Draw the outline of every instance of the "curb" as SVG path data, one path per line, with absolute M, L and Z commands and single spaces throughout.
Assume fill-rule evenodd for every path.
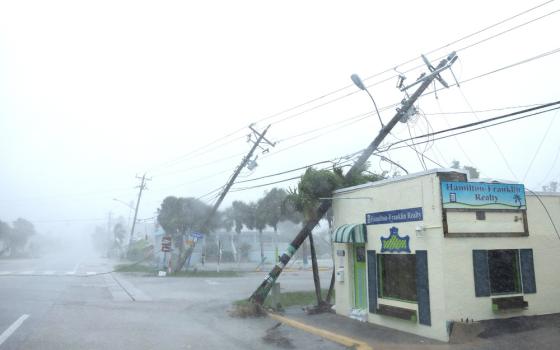
M 319 328 L 308 325 L 299 321 L 294 320 L 274 313 L 268 313 L 268 316 L 275 320 L 295 328 L 321 337 L 347 347 L 352 348 L 359 350 L 373 350 L 373 348 L 365 342 L 335 333 Z

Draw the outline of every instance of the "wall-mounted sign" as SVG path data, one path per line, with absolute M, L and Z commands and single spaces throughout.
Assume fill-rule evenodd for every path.
M 441 191 L 443 208 L 491 209 L 526 209 L 525 191 L 524 185 L 520 184 L 485 183 L 479 182 L 441 182 Z
M 404 222 L 417 221 L 423 221 L 423 212 L 421 207 L 416 208 L 411 208 L 371 213 L 366 213 L 366 224 L 369 225 L 383 224 Z
M 405 252 L 410 253 L 410 238 L 408 235 L 404 236 L 400 236 L 398 233 L 398 228 L 394 227 L 391 227 L 389 236 L 385 238 L 386 237 L 380 237 L 382 247 L 380 252 Z

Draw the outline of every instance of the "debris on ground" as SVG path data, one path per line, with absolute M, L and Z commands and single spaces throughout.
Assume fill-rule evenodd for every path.
M 334 311 L 331 304 L 323 301 L 318 305 L 311 306 L 302 308 L 302 309 L 306 314 L 311 315 L 325 313 L 334 313 Z
M 252 302 L 248 301 L 240 302 L 234 304 L 232 308 L 228 312 L 231 317 L 245 318 L 254 317 L 263 317 L 267 315 L 266 311 L 264 310 L 262 306 Z
M 285 349 L 291 349 L 295 348 L 291 340 L 283 334 L 283 332 L 280 328 L 281 324 L 279 321 L 277 324 L 270 328 L 266 330 L 266 334 L 262 338 L 265 343 L 272 344 Z

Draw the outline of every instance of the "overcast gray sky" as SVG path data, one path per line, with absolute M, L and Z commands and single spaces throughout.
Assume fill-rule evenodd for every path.
M 242 181 L 353 153 L 365 147 L 380 130 L 377 116 L 356 117 L 373 111 L 371 99 L 351 84 L 350 75 L 357 72 L 363 79 L 388 69 L 388 73 L 365 80 L 379 107 L 390 106 L 404 97 L 396 88 L 396 71 L 406 71 L 422 63 L 419 59 L 406 65 L 399 65 L 546 1 L 323 1 L 108 1 L 1 1 L 0 12 L 0 220 L 11 221 L 21 216 L 32 220 L 42 232 L 77 232 L 105 222 L 108 211 L 127 217 L 128 207 L 111 199 L 134 201 L 138 175 L 146 172 L 152 179 L 144 196 L 138 218 L 151 218 L 166 195 L 199 197 L 224 184 L 250 146 L 246 141 L 250 123 L 261 129 L 272 123 L 267 136 L 278 143 L 267 155 L 259 155 L 257 170 L 242 172 Z M 436 142 L 424 154 L 445 167 L 455 159 L 480 168 L 483 177 L 517 180 L 534 189 L 560 177 L 559 145 L 560 122 L 554 112 Z M 409 125 L 415 135 L 502 114 L 506 111 L 436 115 L 432 113 L 482 110 L 558 101 L 559 55 L 554 54 L 465 83 L 420 99 L 419 107 L 426 116 Z M 497 26 L 428 55 L 435 66 L 440 57 L 520 25 L 517 29 L 459 51 L 453 73 L 462 81 L 558 48 L 560 27 L 559 1 L 553 1 Z M 423 170 L 417 155 L 409 147 L 392 151 L 387 155 L 412 172 Z M 255 200 L 270 186 L 228 194 L 224 207 L 236 199 Z M 233 186 L 239 188 L 286 179 L 302 173 L 293 173 Z M 388 141 L 410 136 L 406 125 L 400 123 Z M 391 165 L 372 157 L 372 171 L 391 170 Z M 407 81 L 414 81 L 425 68 L 407 72 Z M 384 121 L 392 118 L 394 107 L 381 111 Z M 443 76 L 449 82 L 455 81 L 448 71 Z M 285 113 L 276 113 L 315 100 Z M 295 180 L 278 186 L 295 185 Z M 438 167 L 427 160 L 428 168 Z

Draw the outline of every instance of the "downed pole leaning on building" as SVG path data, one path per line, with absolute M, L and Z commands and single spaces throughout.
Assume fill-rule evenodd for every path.
M 405 119 L 410 109 L 415 102 L 435 79 L 443 82 L 439 74 L 443 71 L 451 67 L 458 57 L 454 51 L 448 57 L 440 61 L 437 67 L 434 68 L 428 65 L 430 69 L 430 74 L 421 76 L 417 81 L 408 87 L 421 83 L 420 87 L 407 99 L 402 101 L 401 107 L 397 109 L 397 113 L 386 125 L 382 127 L 377 136 L 363 152 L 345 176 L 346 180 L 351 179 L 355 172 L 362 168 L 371 155 L 375 152 L 381 143 L 394 127 L 401 119 Z M 307 220 L 305 224 L 293 240 L 281 257 L 280 260 L 267 275 L 264 280 L 248 299 L 255 304 L 262 305 L 273 285 L 291 258 L 299 248 L 303 242 L 330 208 L 332 204 L 331 200 L 322 200 L 316 211 L 313 219 Z

